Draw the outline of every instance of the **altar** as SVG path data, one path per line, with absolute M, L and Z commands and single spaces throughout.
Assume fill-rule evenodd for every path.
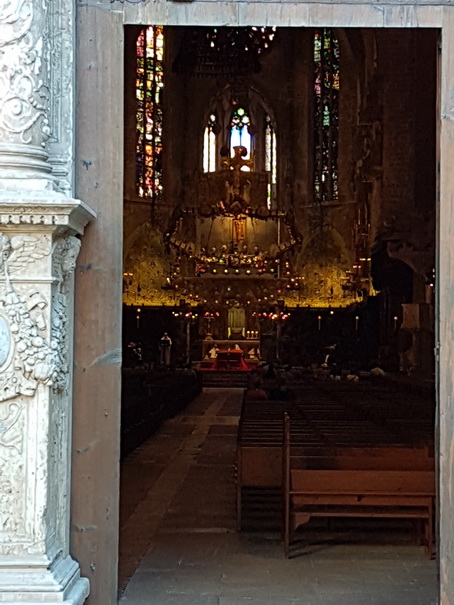
M 258 361 L 260 358 L 260 343 L 259 339 L 216 339 L 206 338 L 203 340 L 202 351 L 202 358 L 205 360 L 210 358 L 210 352 L 212 349 L 217 347 L 219 355 L 219 351 L 234 350 L 240 350 L 243 354 L 245 360 L 254 360 Z
M 201 369 L 232 370 L 248 370 L 259 362 L 260 358 L 260 341 L 257 339 L 209 339 L 204 339 L 202 348 L 203 356 L 200 366 Z
M 216 370 L 236 370 L 245 371 L 250 370 L 248 366 L 245 362 L 243 358 L 243 351 L 240 349 L 228 349 L 226 350 L 218 350 L 216 358 L 211 369 Z

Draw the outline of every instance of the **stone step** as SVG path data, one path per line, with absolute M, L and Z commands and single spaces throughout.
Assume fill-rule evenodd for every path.
M 230 388 L 246 388 L 248 376 L 248 372 L 242 371 L 235 371 L 225 370 L 223 371 L 209 370 L 207 371 L 201 371 L 200 374 L 202 378 L 203 387 Z

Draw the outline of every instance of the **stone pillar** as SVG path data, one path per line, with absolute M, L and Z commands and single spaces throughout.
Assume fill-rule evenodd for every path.
M 40 201 L 25 204 L 18 200 L 0 204 L 0 536 L 0 603 L 83 603 L 88 593 L 88 581 L 80 578 L 78 565 L 69 555 L 69 430 L 71 418 L 73 319 L 73 274 L 80 245 L 78 235 L 92 215 L 82 203 L 72 200 L 57 205 Z
M 73 113 L 73 0 L 11 0 L 0 4 L 0 603 L 82 604 L 88 594 L 88 580 L 81 578 L 78 564 L 69 556 L 70 448 L 72 393 L 72 374 L 74 271 L 81 242 L 79 237 L 93 214 L 82 202 L 70 198 L 71 184 Z

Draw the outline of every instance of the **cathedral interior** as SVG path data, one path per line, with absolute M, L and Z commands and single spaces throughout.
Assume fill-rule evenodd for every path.
M 124 347 L 138 342 L 147 361 L 159 366 L 159 340 L 165 331 L 173 338 L 171 366 L 200 365 L 214 345 L 221 350 L 240 347 L 248 364 L 262 360 L 303 367 L 319 362 L 325 348 L 337 344 L 349 364 L 364 371 L 378 365 L 386 371 L 433 375 L 433 325 L 435 261 L 436 141 L 436 86 L 437 36 L 435 30 L 398 30 L 275 28 L 134 27 L 126 28 L 125 179 L 124 204 Z
M 155 538 L 152 530 L 136 532 L 134 549 L 129 547 L 132 521 L 142 511 L 144 525 L 153 516 L 153 498 L 167 497 L 151 484 L 159 474 L 171 431 L 179 438 L 206 413 L 213 425 L 205 441 L 187 450 L 189 474 L 180 480 L 190 493 L 172 487 L 160 528 L 164 532 L 207 532 L 207 520 L 226 531 L 249 529 L 249 512 L 257 505 L 279 520 L 273 502 L 280 479 L 271 476 L 277 458 L 259 447 L 282 447 L 283 411 L 290 416 L 298 438 L 320 448 L 326 465 L 328 454 L 340 463 L 359 449 L 374 460 L 369 472 L 409 470 L 407 458 L 434 483 L 434 357 L 437 173 L 437 30 L 425 29 L 334 29 L 322 28 L 129 26 L 125 28 L 125 77 L 122 454 L 123 458 L 120 539 L 120 586 L 124 587 Z M 200 475 L 205 459 L 216 462 L 210 490 L 229 502 L 229 521 L 224 519 L 220 502 L 202 500 L 207 488 Z M 252 481 L 241 484 L 241 442 L 259 444 L 256 458 L 250 460 Z M 424 542 L 430 554 L 434 546 L 431 511 Z M 138 475 L 154 456 L 157 476 Z M 408 603 L 429 603 L 428 593 L 418 601 L 413 593 Z M 404 603 L 402 591 L 385 602 Z M 254 408 L 256 394 L 271 401 Z M 360 602 L 349 596 L 335 603 Z M 280 600 L 278 604 L 306 602 L 301 600 Z M 331 460 L 327 469 L 342 468 Z

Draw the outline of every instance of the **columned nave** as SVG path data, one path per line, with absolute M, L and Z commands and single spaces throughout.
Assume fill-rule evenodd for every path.
M 407 526 L 384 524 L 379 531 L 364 523 L 347 527 L 334 524 L 329 532 L 320 525 L 305 530 L 310 543 L 301 542 L 303 547 L 299 555 L 286 560 L 278 531 L 236 533 L 235 462 L 238 424 L 243 394 L 243 389 L 207 388 L 179 415 L 167 421 L 158 432 L 123 461 L 121 478 L 120 577 L 121 602 L 125 605 L 242 605 L 328 605 L 367 605 L 427 605 L 436 603 L 437 583 L 435 561 L 426 559 L 422 548 L 414 545 Z M 418 397 L 407 393 L 403 398 L 402 391 L 396 387 L 394 402 L 405 404 Z M 352 403 L 360 403 L 366 387 L 357 383 L 358 393 Z

